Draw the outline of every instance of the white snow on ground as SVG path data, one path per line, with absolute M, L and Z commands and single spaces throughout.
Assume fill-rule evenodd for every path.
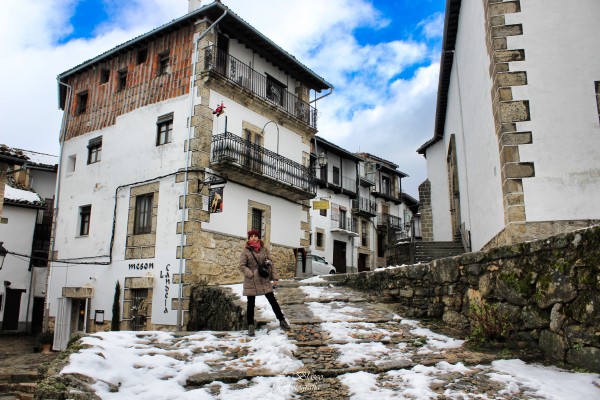
M 446 362 L 440 362 L 435 367 L 419 365 L 407 370 L 390 371 L 382 375 L 386 383 L 384 387 L 377 379 L 378 375 L 364 372 L 353 373 L 342 375 L 340 377 L 341 382 L 348 386 L 350 391 L 352 400 L 360 400 L 375 399 L 379 400 L 396 399 L 417 399 L 421 400 L 432 399 L 437 399 L 438 395 L 430 389 L 430 384 L 441 381 L 435 377 L 452 372 L 458 372 L 463 373 L 469 370 L 460 363 L 453 365 Z
M 323 277 L 319 275 L 320 276 L 312 276 L 314 277 L 304 279 L 299 281 L 301 283 L 315 283 L 328 282 Z
M 403 320 L 399 323 L 415 327 L 409 332 L 416 335 L 427 337 L 426 345 L 419 351 L 419 354 L 425 354 L 431 352 L 438 352 L 443 349 L 457 348 L 462 346 L 464 344 L 464 340 L 453 339 L 444 335 L 437 334 L 426 328 L 419 327 L 418 322 L 413 320 Z
M 500 360 L 492 362 L 492 367 L 498 372 L 488 374 L 494 380 L 507 383 L 506 392 L 520 397 L 534 395 L 550 400 L 575 399 L 589 400 L 594 399 L 600 399 L 600 376 L 596 374 L 572 373 L 564 371 L 554 367 L 546 367 L 527 364 L 520 360 Z M 594 390 L 594 381 L 598 388 Z M 519 388 L 521 386 L 526 386 L 526 389 Z
M 479 366 L 473 369 L 487 368 L 498 371 L 488 374 L 493 380 L 506 383 L 506 389 L 499 394 L 515 398 L 525 399 L 534 397 L 550 400 L 583 400 L 600 399 L 600 376 L 596 374 L 573 373 L 552 367 L 526 364 L 520 360 L 502 360 L 493 362 L 491 367 Z M 364 372 L 351 373 L 340 376 L 340 380 L 349 388 L 352 400 L 365 400 L 412 399 L 424 400 L 441 398 L 429 388 L 432 383 L 441 382 L 438 378 L 450 372 L 457 372 L 464 374 L 472 370 L 459 363 L 453 365 L 446 362 L 441 362 L 433 366 L 417 365 L 411 369 L 392 371 L 383 374 L 383 379 L 377 381 L 378 375 Z M 444 393 L 445 398 L 465 400 L 466 399 L 480 399 L 491 400 L 499 397 L 490 398 L 484 394 L 473 393 L 460 390 L 447 389 Z
M 110 400 L 195 400 L 214 399 L 231 400 L 262 399 L 285 400 L 292 398 L 299 377 L 292 374 L 303 364 L 292 356 L 295 346 L 281 330 L 272 328 L 278 326 L 273 315 L 273 322 L 268 324 L 266 329 L 258 329 L 256 338 L 248 339 L 245 332 L 216 332 L 204 331 L 178 338 L 175 334 L 167 332 L 133 332 L 129 331 L 96 333 L 81 340 L 89 347 L 70 355 L 69 364 L 60 372 L 84 374 L 95 380 L 93 387 L 100 398 Z M 362 372 L 341 375 L 340 379 L 349 389 L 352 400 L 369 399 L 385 400 L 390 399 L 426 400 L 439 398 L 430 387 L 450 372 L 466 373 L 470 371 L 487 374 L 491 379 L 505 385 L 502 396 L 526 399 L 534 395 L 550 400 L 600 399 L 600 375 L 568 372 L 560 369 L 527 364 L 519 360 L 503 360 L 470 369 L 460 363 L 453 365 L 443 361 L 433 366 L 418 365 L 410 369 L 388 371 L 378 380 L 378 375 Z M 390 349 L 380 343 L 382 335 L 392 336 L 393 332 L 377 331 L 368 323 L 344 320 L 344 313 L 357 314 L 357 308 L 331 303 L 324 308 L 310 303 L 311 308 L 323 322 L 322 328 L 330 333 L 332 340 L 348 340 L 349 344 L 339 345 L 342 362 L 354 363 L 360 360 L 371 360 L 376 363 L 396 361 L 409 356 L 403 342 Z M 216 372 L 211 363 L 217 363 L 234 370 L 258 369 L 274 376 L 255 377 L 249 382 L 245 380 L 232 384 L 214 382 L 211 387 L 219 387 L 220 391 L 213 391 L 209 388 L 186 390 L 185 383 L 188 378 L 199 373 Z M 458 346 L 463 343 L 420 327 L 416 321 L 404 320 L 396 315 L 390 323 L 409 324 L 412 333 L 425 336 L 426 342 L 423 347 L 431 351 L 441 351 L 445 348 Z M 478 399 L 493 400 L 482 394 L 468 393 L 463 390 L 448 388 L 444 394 L 447 399 Z M 365 332 L 374 335 L 376 339 L 362 343 L 352 340 L 354 336 Z M 258 296 L 257 306 L 263 313 L 272 312 L 264 296 Z M 232 285 L 232 289 L 241 295 L 241 285 Z M 110 384 L 118 386 L 118 392 L 111 392 Z M 232 354 L 240 354 L 239 358 L 233 358 Z
M 186 380 L 192 375 L 205 372 L 215 372 L 210 363 L 218 362 L 228 369 L 237 370 L 253 366 L 276 376 L 263 382 L 271 382 L 270 386 L 277 384 L 283 387 L 279 374 L 292 373 L 302 366 L 302 362 L 293 358 L 292 353 L 295 347 L 281 330 L 259 330 L 255 339 L 248 340 L 245 334 L 236 332 L 215 336 L 213 332 L 202 332 L 186 336 L 172 349 L 167 350 L 165 344 L 176 341 L 173 333 L 156 331 L 146 332 L 134 332 L 130 331 L 98 333 L 82 339 L 83 344 L 92 346 L 70 356 L 70 363 L 60 372 L 65 373 L 80 373 L 94 378 L 97 382 L 94 386 L 97 394 L 104 399 L 167 399 L 184 398 L 194 399 L 203 397 L 175 397 L 176 394 L 183 396 Z M 249 353 L 239 358 L 229 359 L 224 352 L 236 348 L 243 348 Z M 109 383 L 119 386 L 119 393 L 111 393 Z
M 332 289 L 319 286 L 300 286 L 299 288 L 305 293 L 308 298 L 313 299 L 332 299 L 339 298 L 343 294 L 336 292 L 330 290 Z
M 306 304 L 315 317 L 325 321 L 331 320 L 336 321 L 356 321 L 362 319 L 361 315 L 363 311 L 359 308 L 346 305 L 342 302 L 321 303 L 315 302 L 308 302 Z

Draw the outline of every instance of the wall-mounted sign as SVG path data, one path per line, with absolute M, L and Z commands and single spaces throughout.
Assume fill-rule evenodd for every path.
M 223 211 L 223 191 L 224 187 L 215 187 L 210 189 L 209 194 L 209 213 L 219 213 Z
M 327 200 L 316 200 L 312 202 L 313 209 L 318 210 L 325 210 L 329 209 L 329 201 Z

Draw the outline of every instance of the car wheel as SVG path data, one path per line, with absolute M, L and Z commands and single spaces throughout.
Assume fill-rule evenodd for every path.
M 336 272 L 335 270 L 332 270 L 328 273 L 333 274 L 337 273 Z

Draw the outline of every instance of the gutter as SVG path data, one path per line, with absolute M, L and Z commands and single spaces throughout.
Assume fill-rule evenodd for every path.
M 43 324 L 43 331 L 47 331 L 49 326 L 49 285 L 51 273 L 52 273 L 51 262 L 54 258 L 56 234 L 57 219 L 59 211 L 59 206 L 58 208 L 60 194 L 61 174 L 62 158 L 68 120 L 69 119 L 70 107 L 72 96 L 72 87 L 57 78 L 58 83 L 67 87 L 67 104 L 63 116 L 60 138 L 59 137 L 60 147 L 59 158 L 57 168 L 57 179 L 54 199 L 53 222 L 50 251 L 49 255 L 48 270 L 46 278 L 45 302 Z M 68 274 L 68 267 L 65 273 Z

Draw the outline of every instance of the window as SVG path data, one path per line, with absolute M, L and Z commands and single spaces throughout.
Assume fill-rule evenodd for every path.
M 361 246 L 366 247 L 368 247 L 368 225 L 366 221 L 363 221 L 361 225 Z
M 251 229 L 261 232 L 261 237 L 263 236 L 262 233 L 263 233 L 262 228 L 262 220 L 263 214 L 262 210 L 254 208 L 252 210 L 251 225 Z
M 75 171 L 76 163 L 76 155 L 72 155 L 68 157 L 67 164 L 67 173 L 71 173 Z
M 333 166 L 332 169 L 332 174 L 333 182 L 334 184 L 339 186 L 340 184 L 340 173 L 339 167 Z
M 379 232 L 377 236 L 377 257 L 381 258 L 385 256 L 385 247 L 386 237 L 385 233 L 381 232 Z
M 146 62 L 148 54 L 148 49 L 147 47 L 143 47 L 137 51 L 136 61 L 136 65 L 139 65 L 145 62 Z
M 283 84 L 267 74 L 267 91 L 266 95 L 268 99 L 280 105 L 283 105 L 283 98 L 284 90 L 285 86 Z
M 148 288 L 136 288 L 131 290 L 132 303 L 131 312 L 131 330 L 136 331 L 141 331 L 146 329 L 146 324 L 148 317 Z
M 389 195 L 390 193 L 390 181 L 389 177 L 385 176 L 382 176 L 381 185 L 381 193 Z
M 103 84 L 108 82 L 110 77 L 110 70 L 108 69 L 102 69 L 100 73 L 100 84 Z
M 121 91 L 125 89 L 126 88 L 127 80 L 127 70 L 122 70 L 118 72 L 118 86 L 117 91 Z
M 134 234 L 141 234 L 150 233 L 152 229 L 152 221 L 153 199 L 154 196 L 152 192 L 148 194 L 136 196 L 135 216 L 134 223 Z
M 600 81 L 596 81 L 595 84 L 596 97 L 598 113 L 600 120 Z
M 345 208 L 341 207 L 339 209 L 339 226 L 341 229 L 348 230 L 349 228 L 348 226 L 347 211 Z
M 173 113 L 171 113 L 166 115 L 159 117 L 157 123 L 157 133 L 156 144 L 157 146 L 165 144 L 170 143 L 172 139 L 173 121 Z
M 102 136 L 96 138 L 89 141 L 88 148 L 88 164 L 90 164 L 98 162 L 101 160 L 102 140 Z
M 167 51 L 160 54 L 159 54 L 157 75 L 169 74 L 169 51 Z
M 88 205 L 80 207 L 80 211 L 79 220 L 80 220 L 79 227 L 79 235 L 81 236 L 85 236 L 89 235 L 90 220 L 91 214 L 91 205 Z
M 316 247 L 323 247 L 323 238 L 324 234 L 321 232 L 316 232 Z
M 76 114 L 78 115 L 86 113 L 87 109 L 88 95 L 88 91 L 85 91 L 78 94 L 77 95 L 77 103 Z

